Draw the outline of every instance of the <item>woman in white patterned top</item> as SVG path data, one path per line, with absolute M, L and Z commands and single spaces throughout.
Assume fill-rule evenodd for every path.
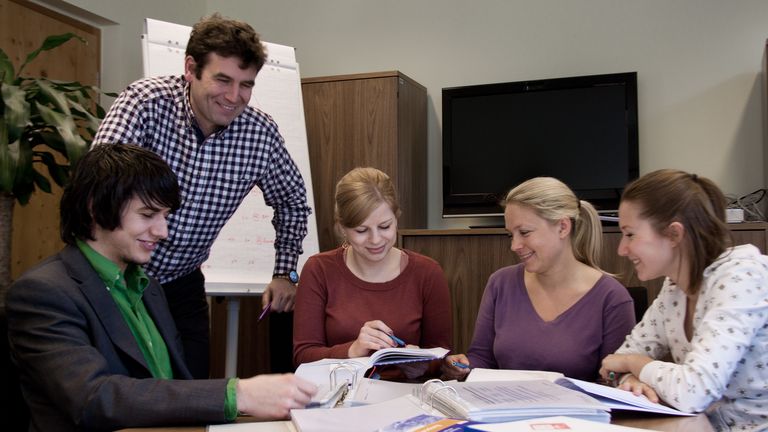
M 706 412 L 716 430 L 754 431 L 768 429 L 768 259 L 753 245 L 729 247 L 729 231 L 725 222 L 725 198 L 717 186 L 708 179 L 676 170 L 660 170 L 648 174 L 633 182 L 625 189 L 619 209 L 622 238 L 617 252 L 631 260 L 641 281 L 664 276 L 665 280 L 659 295 L 620 348 L 603 360 L 600 372 L 605 379 L 612 373 L 622 373 L 618 386 L 656 401 L 660 399 L 685 412 Z

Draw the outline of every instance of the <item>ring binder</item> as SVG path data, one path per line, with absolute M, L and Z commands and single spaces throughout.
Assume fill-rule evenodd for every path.
M 536 380 L 526 381 L 446 383 L 438 379 L 433 379 L 414 389 L 421 408 L 428 413 L 438 412 L 447 417 L 482 422 L 498 422 L 516 420 L 538 416 L 553 415 L 567 415 L 597 421 L 608 422 L 610 418 L 608 411 L 611 409 L 586 394 L 567 388 L 546 380 Z
M 355 387 L 357 384 L 357 379 L 359 366 L 356 366 L 347 362 L 342 362 L 335 366 L 334 366 L 329 375 L 329 384 L 331 388 L 337 388 L 337 373 L 341 370 L 345 370 L 349 373 L 352 378 L 351 383 L 348 379 L 347 383 L 348 387 Z

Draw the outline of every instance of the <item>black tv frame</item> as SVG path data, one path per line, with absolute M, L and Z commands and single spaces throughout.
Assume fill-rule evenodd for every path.
M 454 124 L 451 113 L 453 101 L 457 98 L 564 89 L 622 85 L 625 90 L 625 107 L 627 138 L 627 178 L 629 182 L 639 176 L 638 136 L 637 81 L 637 72 L 616 73 L 557 78 L 443 88 L 442 93 L 443 125 L 443 172 L 442 176 L 443 196 L 443 209 L 442 214 L 444 218 L 453 217 L 499 216 L 503 214 L 503 210 L 499 203 L 512 185 L 505 191 L 471 194 L 451 194 L 451 153 L 453 146 L 451 130 Z M 575 190 L 578 196 L 591 202 L 601 211 L 610 212 L 616 210 L 622 189 L 611 189 Z M 478 169 L 478 175 L 483 175 L 483 171 Z

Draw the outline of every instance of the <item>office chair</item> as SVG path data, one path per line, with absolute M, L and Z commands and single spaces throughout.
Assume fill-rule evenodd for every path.
M 636 319 L 636 323 L 640 321 L 649 305 L 648 296 L 648 289 L 644 286 L 629 286 L 631 287 L 626 287 L 628 291 L 634 302 L 634 306 Z

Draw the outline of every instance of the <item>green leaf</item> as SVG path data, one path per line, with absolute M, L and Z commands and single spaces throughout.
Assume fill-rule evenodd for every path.
M 35 170 L 33 170 L 34 184 L 43 191 L 47 193 L 51 193 L 52 189 L 50 181 L 46 177 Z
M 25 99 L 25 91 L 18 86 L 6 84 L 0 84 L 0 92 L 4 104 L 3 117 L 6 123 L 8 138 L 8 142 L 13 142 L 20 138 L 30 119 L 30 105 Z
M 74 121 L 72 117 L 55 111 L 35 101 L 35 106 L 46 123 L 54 127 L 63 140 L 65 145 L 67 158 L 73 163 L 77 161 L 81 156 L 88 149 L 88 145 L 85 141 L 79 134 Z
M 53 49 L 59 46 L 73 38 L 77 39 L 84 43 L 88 43 L 83 38 L 73 33 L 67 33 L 59 35 L 54 35 L 47 37 L 39 48 L 29 54 L 28 55 L 25 61 L 20 67 L 17 74 L 20 75 L 25 66 L 37 57 L 41 52 Z
M 55 90 L 48 80 L 38 79 L 34 83 L 39 87 L 41 99 L 46 102 L 52 104 L 55 109 L 59 112 L 66 115 L 70 115 L 70 110 L 68 101 L 65 94 Z
M 42 130 L 36 132 L 30 136 L 34 144 L 44 144 L 66 157 L 66 147 L 64 141 L 58 133 Z
M 7 128 L 4 117 L 0 117 L 0 191 L 10 193 L 12 193 L 16 173 L 18 154 L 12 151 L 12 148 L 8 140 Z
M 4 51 L 0 48 L 0 82 L 8 84 L 12 84 L 15 78 L 14 68 L 12 62 Z
M 21 184 L 17 184 L 12 193 L 16 198 L 18 202 L 22 205 L 28 204 L 31 195 L 34 191 L 34 183 L 30 182 Z
M 57 163 L 54 156 L 49 152 L 41 152 L 37 151 L 33 154 L 40 159 L 40 162 L 46 165 L 49 174 L 56 184 L 60 186 L 64 186 L 68 180 L 69 168 L 67 165 L 61 165 Z
M 75 113 L 75 112 L 84 119 L 86 123 L 85 126 L 89 131 L 95 132 L 98 128 L 101 121 L 100 119 L 94 116 L 80 104 L 74 101 L 69 101 L 72 108 L 72 112 Z

